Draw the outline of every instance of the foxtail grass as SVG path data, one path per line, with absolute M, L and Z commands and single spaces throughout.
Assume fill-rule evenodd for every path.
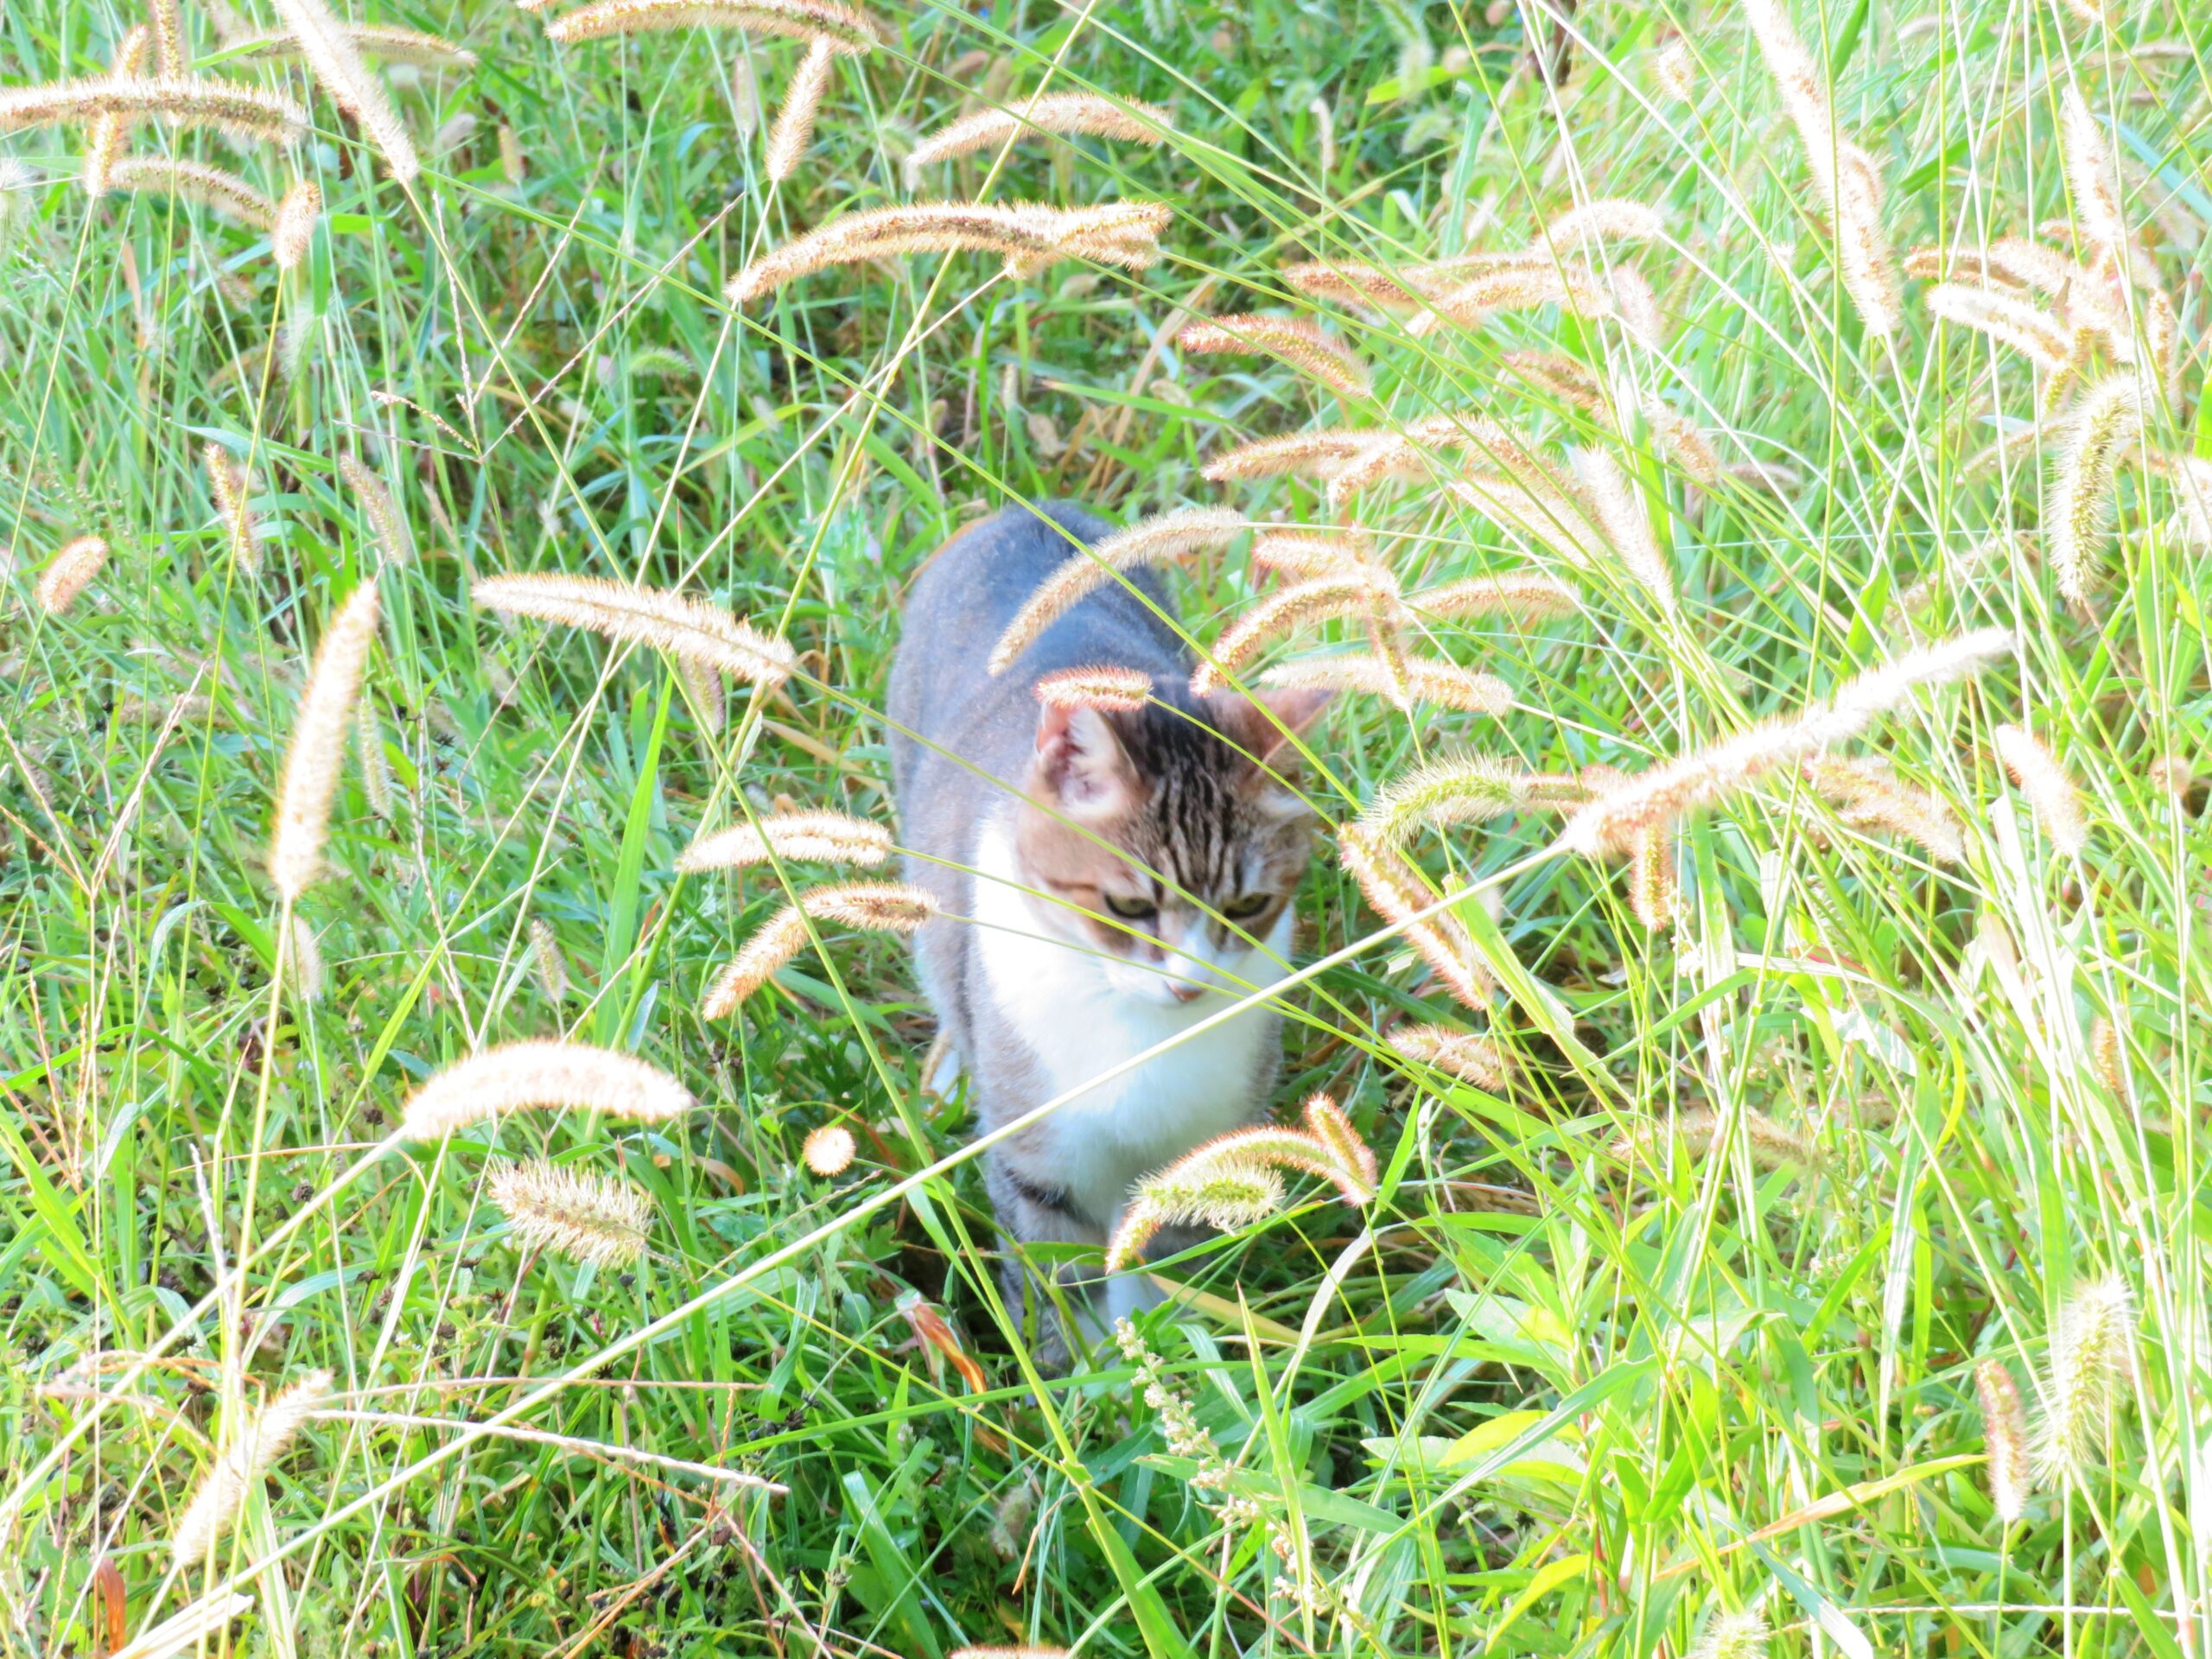
M 709 986 L 699 1004 L 702 1017 L 714 1020 L 727 1018 L 804 948 L 809 939 L 808 919 L 834 922 L 862 930 L 910 935 L 938 912 L 935 899 L 922 888 L 896 884 L 855 884 L 809 889 L 779 911 L 753 936 Z
M 1335 336 L 1307 319 L 1238 315 L 1209 318 L 1186 326 L 1176 338 L 1179 349 L 1191 353 L 1263 354 L 1271 356 L 1325 385 L 1341 398 L 1363 402 L 1374 395 L 1370 369 Z
M 489 1197 L 507 1219 L 511 1232 L 528 1247 L 611 1271 L 633 1265 L 645 1253 L 653 1212 L 652 1199 L 642 1191 L 615 1178 L 583 1173 L 541 1160 L 507 1166 L 493 1173 L 487 1184 Z
M 1357 821 L 1362 834 L 1375 846 L 1399 846 L 1420 832 L 1494 819 L 1516 811 L 1569 804 L 1586 798 L 1588 791 L 1570 777 L 1529 772 L 1515 762 L 1494 756 L 1470 753 L 1431 762 L 1396 779 L 1382 790 Z
M 48 615 L 59 615 L 67 612 L 86 588 L 98 576 L 108 560 L 111 548 L 105 539 L 94 534 L 74 537 L 62 546 L 43 570 L 34 589 L 34 601 Z
M 943 202 L 867 210 L 842 215 L 763 256 L 743 269 L 728 284 L 725 293 L 733 304 L 745 305 L 810 272 L 906 253 L 961 251 L 993 251 L 1004 257 L 1009 274 L 1017 274 L 1064 258 L 1081 258 L 1141 271 L 1160 258 L 1157 237 L 1169 219 L 1165 205 L 1122 203 L 1065 210 L 1035 205 Z
M 1338 618 L 1368 615 L 1378 597 L 1394 613 L 1398 602 L 1395 587 L 1381 571 L 1367 569 L 1350 574 L 1319 576 L 1275 590 L 1251 607 L 1219 637 L 1191 677 L 1192 691 L 1203 697 L 1218 688 L 1223 680 L 1250 661 L 1269 642 L 1294 632 Z M 1386 617 L 1381 626 L 1395 628 L 1395 620 Z
M 244 140 L 289 145 L 298 140 L 306 125 L 306 113 L 286 99 L 234 82 L 197 78 L 174 80 L 127 76 L 48 84 L 0 91 L 0 131 L 92 122 L 105 116 L 129 120 L 158 118 L 178 126 L 209 126 Z
M 1030 134 L 1080 134 L 1157 146 L 1174 132 L 1168 112 L 1148 104 L 1118 101 L 1084 92 L 1039 93 L 1001 109 L 982 111 L 955 121 L 925 136 L 910 154 L 906 163 L 910 186 L 931 164 L 962 156 Z
M 1804 773 L 1814 790 L 1838 810 L 1847 825 L 1858 830 L 1882 830 L 1915 842 L 1936 859 L 1955 865 L 1965 854 L 1962 831 L 1948 809 L 1930 792 L 1903 784 L 1890 769 L 1865 760 L 1829 756 L 1807 762 Z
M 1493 1039 L 1465 1030 L 1440 1024 L 1421 1024 L 1394 1028 L 1388 1035 L 1389 1046 L 1400 1055 L 1492 1092 L 1502 1091 L 1510 1082 L 1513 1066 L 1506 1054 Z
M 80 176 L 86 195 L 98 199 L 110 188 L 111 169 L 130 146 L 131 119 L 122 114 L 105 114 L 96 118 L 89 126 Z M 110 78 L 124 79 L 137 76 L 151 41 L 151 30 L 145 25 L 135 25 L 124 33 L 109 62 Z M 174 5 L 174 0 L 157 0 L 156 9 Z M 174 78 L 172 73 L 164 69 L 157 79 Z
M 176 1568 L 190 1567 L 206 1559 L 268 1471 L 289 1448 L 308 1417 L 329 1395 L 334 1378 L 327 1370 L 308 1372 L 287 1387 L 248 1421 L 236 1427 L 194 1492 L 169 1539 L 170 1555 Z
M 528 925 L 531 965 L 540 990 L 548 1003 L 557 1009 L 566 1004 L 570 986 L 569 965 L 552 926 L 542 917 L 532 917 Z
M 339 31 L 364 59 L 427 69 L 454 69 L 472 67 L 478 62 L 476 53 L 440 35 L 399 27 L 339 24 Z M 284 61 L 305 57 L 305 48 L 298 35 L 289 34 L 267 37 L 236 49 L 238 57 L 267 61 Z
M 1171 563 L 1220 549 L 1248 526 L 1243 515 L 1228 509 L 1185 508 L 1149 518 L 1107 535 L 1063 563 L 1037 588 L 1000 637 L 988 661 L 989 673 L 1003 674 L 1051 626 L 1084 597 L 1113 582 L 1116 575 L 1142 565 Z
M 1395 849 L 1380 843 L 1357 823 L 1340 826 L 1337 834 L 1339 862 L 1357 885 L 1371 907 L 1396 930 L 1455 998 L 1469 1008 L 1485 1009 L 1496 984 L 1462 924 L 1446 910 L 1434 910 L 1435 897 L 1415 869 Z
M 1144 709 L 1154 688 L 1152 676 L 1142 670 L 1099 664 L 1058 671 L 1039 677 L 1032 690 L 1039 704 L 1050 708 L 1086 708 L 1134 714 Z
M 780 812 L 698 839 L 677 856 L 677 869 L 688 873 L 725 868 L 745 868 L 773 860 L 873 867 L 883 863 L 892 850 L 891 833 L 883 826 L 832 810 Z
M 421 169 L 416 152 L 381 82 L 372 74 L 352 35 L 321 0 L 270 0 L 271 6 L 297 46 L 310 73 L 341 111 L 350 117 L 384 159 L 393 179 L 404 185 L 412 182 Z
M 2055 1484 L 2078 1478 L 2098 1461 L 2103 1451 L 2115 1397 L 2127 1373 L 2135 1334 L 2133 1299 L 2125 1281 L 2110 1275 L 2077 1289 L 2063 1308 L 2051 1333 L 2042 1395 L 2042 1414 L 2035 1438 L 2033 1466 L 2038 1479 Z
M 1975 1367 L 1975 1388 L 1983 1421 L 1989 1488 L 1993 1508 L 2000 1522 L 2008 1525 L 2023 1517 L 2033 1484 L 2028 1423 L 2020 1393 L 2008 1369 L 1999 1360 L 1986 1359 Z
M 1863 733 L 1874 719 L 1899 703 L 1916 687 L 1943 685 L 1974 673 L 2012 650 L 2013 640 L 2008 629 L 1986 629 L 1905 653 L 1842 684 L 1828 701 L 1793 719 L 1769 721 L 1629 778 L 1617 788 L 1600 793 L 1571 819 L 1560 840 L 1562 849 L 1592 855 L 1631 851 L 1637 831 L 1663 825 L 1732 793 L 1765 772 L 1797 763 Z
M 743 0 L 739 3 L 715 3 L 711 0 L 592 0 L 549 23 L 545 32 L 553 40 L 573 42 L 650 32 L 720 27 L 828 44 L 836 52 L 857 54 L 872 50 L 881 42 L 878 27 L 861 12 L 832 0 Z
M 220 168 L 180 158 L 153 156 L 127 156 L 115 162 L 107 172 L 107 188 L 111 192 L 159 194 L 197 203 L 247 226 L 265 232 L 274 229 L 278 207 L 242 178 Z
M 1261 439 L 1242 444 L 1209 461 L 1202 474 L 1210 481 L 1223 482 L 1291 475 L 1328 480 L 1354 464 L 1387 435 L 1375 433 L 1332 429 Z
M 379 599 L 374 576 L 362 581 L 333 617 L 318 649 L 296 711 L 287 752 L 268 858 L 270 874 L 281 898 L 290 903 L 319 875 L 330 812 L 362 672 L 377 633 Z
M 817 118 L 834 69 L 837 49 L 826 37 L 812 40 L 792 76 L 772 128 L 766 158 L 766 172 L 771 181 L 781 181 L 792 176 L 811 141 Z
M 1397 699 L 1402 692 L 1415 702 L 1501 719 L 1512 709 L 1514 700 L 1510 685 L 1495 675 L 1466 669 L 1449 662 L 1408 654 L 1397 664 L 1370 652 L 1303 658 L 1274 666 L 1262 674 L 1258 684 L 1266 689 L 1348 691 Z
M 670 1122 L 687 1113 L 696 1102 L 678 1080 L 645 1061 L 605 1048 L 556 1040 L 525 1040 L 486 1050 L 440 1071 L 410 1096 L 403 1109 L 399 1135 L 409 1141 L 437 1140 L 472 1125 L 532 1109 L 588 1110 L 618 1121 L 652 1124 Z
M 210 492 L 226 543 L 241 573 L 250 577 L 259 573 L 260 557 L 250 504 L 251 483 L 244 467 L 233 461 L 221 444 L 211 440 L 203 447 L 203 463 Z
M 2062 596 L 2078 604 L 2087 602 L 2096 574 L 2094 567 L 2110 518 L 2114 480 L 2141 428 L 2143 410 L 2139 389 L 2133 371 L 2123 370 L 2103 378 L 2084 390 L 2058 442 L 2044 519 L 2053 579 Z
M 796 668 L 796 654 L 786 641 L 766 635 L 708 601 L 656 589 L 632 587 L 601 578 L 548 575 L 510 574 L 477 579 L 471 589 L 474 599 L 486 608 L 587 629 L 619 641 L 647 645 L 772 689 L 785 683 Z
M 2021 726 L 2003 723 L 1992 730 L 1993 745 L 2006 772 L 2026 798 L 2038 826 L 2059 851 L 2078 856 L 2086 851 L 2088 830 L 2079 791 L 2072 779 L 2048 747 Z

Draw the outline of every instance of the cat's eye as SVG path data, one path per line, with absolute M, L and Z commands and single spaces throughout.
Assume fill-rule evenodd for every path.
M 1131 896 L 1107 893 L 1103 895 L 1105 908 L 1115 917 L 1127 920 L 1140 920 L 1154 915 L 1155 906 L 1148 897 L 1139 895 Z
M 1254 918 L 1263 913 L 1274 901 L 1274 895 L 1265 893 L 1255 893 L 1241 895 L 1225 902 L 1221 907 L 1221 913 L 1226 919 L 1244 920 Z

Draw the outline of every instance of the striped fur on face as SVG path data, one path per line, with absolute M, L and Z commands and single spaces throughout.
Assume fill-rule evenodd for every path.
M 1104 955 L 1116 988 L 1152 1001 L 1185 1002 L 1211 991 L 1235 995 L 1244 989 L 1294 896 L 1309 859 L 1311 813 L 1296 791 L 1296 750 L 1290 740 L 1316 717 L 1325 699 L 1309 693 L 1280 693 L 1266 706 L 1232 696 L 1197 700 L 1160 689 L 1157 701 L 1135 712 L 1046 709 L 1039 715 L 1036 760 L 1015 829 L 1018 864 L 1043 922 L 1065 939 Z

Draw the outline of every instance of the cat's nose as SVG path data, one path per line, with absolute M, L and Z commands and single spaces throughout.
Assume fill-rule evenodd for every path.
M 1170 982 L 1169 989 L 1171 994 L 1179 1003 L 1187 1003 L 1205 995 L 1206 988 L 1201 985 L 1181 981 Z

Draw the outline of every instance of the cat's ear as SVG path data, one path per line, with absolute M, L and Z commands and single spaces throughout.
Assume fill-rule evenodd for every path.
M 1071 816 L 1105 818 L 1133 805 L 1138 788 L 1135 769 L 1109 715 L 1090 706 L 1060 707 L 1047 704 L 1040 709 L 1036 734 L 1036 770 L 1039 786 L 1055 804 Z
M 1318 720 L 1334 696 L 1332 690 L 1288 688 L 1262 692 L 1255 699 L 1232 696 L 1212 700 L 1218 728 L 1223 735 L 1251 757 L 1262 774 L 1272 773 L 1287 779 L 1296 775 L 1300 756 L 1296 744 Z

